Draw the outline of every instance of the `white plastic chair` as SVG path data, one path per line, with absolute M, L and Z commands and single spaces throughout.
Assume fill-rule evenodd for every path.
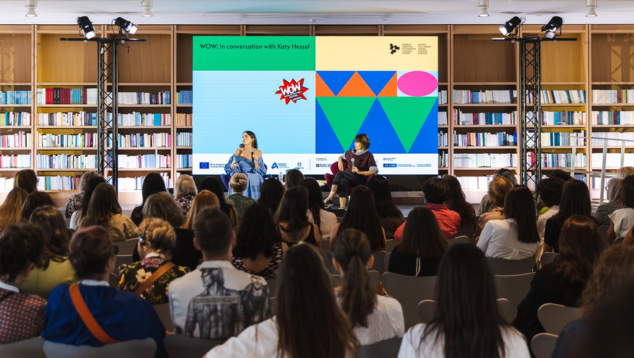
M 134 251 L 134 249 L 137 245 L 138 241 L 138 239 L 134 238 L 136 239 L 132 239 L 124 241 L 113 242 L 113 245 L 118 247 L 119 249 L 117 255 L 132 255 Z
M 36 337 L 24 340 L 12 343 L 4 344 L 0 344 L 0 357 L 7 358 L 46 358 L 43 348 L 44 343 L 44 339 L 40 337 Z
M 164 340 L 164 347 L 170 357 L 187 358 L 197 358 L 204 357 L 212 348 L 225 342 L 224 340 L 210 340 L 190 337 L 182 334 L 167 334 Z
M 147 338 L 142 340 L 132 340 L 109 344 L 99 347 L 95 347 L 84 345 L 78 346 L 45 341 L 43 345 L 44 352 L 47 358 L 83 358 L 87 357 L 94 358 L 154 358 L 157 347 L 155 341 L 151 338 Z
M 549 333 L 559 335 L 567 324 L 575 320 L 582 318 L 582 313 L 580 309 L 551 303 L 546 303 L 539 308 L 538 313 L 538 319 L 548 334 Z
M 531 272 L 535 265 L 535 258 L 532 256 L 525 259 L 519 260 L 509 260 L 500 258 L 486 257 L 492 270 L 494 275 L 515 275 L 527 273 Z
M 532 351 L 536 358 L 551 358 L 554 351 L 556 347 L 558 336 L 553 334 L 547 333 L 540 333 L 535 335 L 531 341 L 531 347 Z
M 385 340 L 369 345 L 363 345 L 359 347 L 358 358 L 396 358 L 400 349 L 402 338 L 400 337 L 396 337 L 389 339 Z
M 381 281 L 386 292 L 401 303 L 403 310 L 405 325 L 405 329 L 421 322 L 417 314 L 417 308 L 420 301 L 434 298 L 434 294 L 437 276 L 423 277 L 406 276 L 388 272 L 381 275 Z
M 510 302 L 512 319 L 510 321 L 516 317 L 517 313 L 517 307 L 519 304 L 526 296 L 530 290 L 530 285 L 535 274 L 536 273 L 524 273 L 526 274 L 512 275 L 495 275 L 496 289 L 498 298 L 505 298 Z

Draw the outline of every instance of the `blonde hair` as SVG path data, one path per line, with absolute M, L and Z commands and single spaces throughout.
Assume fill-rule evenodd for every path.
M 186 217 L 185 222 L 181 228 L 186 229 L 192 229 L 193 231 L 194 222 L 198 213 L 199 213 L 204 209 L 208 207 L 213 207 L 220 208 L 220 203 L 218 197 L 212 192 L 208 190 L 202 190 L 194 199 L 191 207 Z
M 78 187 L 79 192 L 85 192 L 88 181 L 93 178 L 96 177 L 101 176 L 95 171 L 88 171 L 81 176 L 79 184 L 79 189 Z
M 144 205 L 142 211 L 144 218 L 159 218 L 165 220 L 174 227 L 180 227 L 184 221 L 183 210 L 174 200 L 170 194 L 166 192 L 158 192 L 160 193 L 153 194 L 149 196 Z
M 242 192 L 246 190 L 247 186 L 247 178 L 245 174 L 241 173 L 235 173 L 231 178 L 229 185 L 232 191 L 237 192 Z
M 504 207 L 504 203 L 507 193 L 513 188 L 513 184 L 508 179 L 499 176 L 494 178 L 489 184 L 488 197 L 489 201 L 500 208 Z
M 627 176 L 634 175 L 634 167 L 629 166 L 627 167 L 623 167 L 618 169 L 616 173 L 617 174 L 617 178 L 621 178 L 623 179 L 627 177 Z
M 622 188 L 623 178 L 617 177 L 611 179 L 608 184 L 608 200 L 611 201 L 620 201 L 622 193 Z
M 28 192 L 22 188 L 16 187 L 11 190 L 8 194 L 4 202 L 0 207 L 0 231 L 4 230 L 4 228 L 11 224 L 19 222 L 21 219 L 21 213 L 23 205 L 28 195 Z
M 154 251 L 163 254 L 167 260 L 171 259 L 171 250 L 174 248 L 176 240 L 176 235 L 174 229 L 164 220 L 157 218 L 144 219 L 139 228 L 141 232 L 141 235 L 147 245 Z
M 175 197 L 180 197 L 190 195 L 195 196 L 197 193 L 197 189 L 194 181 L 192 177 L 188 175 L 182 175 L 176 180 L 175 187 Z

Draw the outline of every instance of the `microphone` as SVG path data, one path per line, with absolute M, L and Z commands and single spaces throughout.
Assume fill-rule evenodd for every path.
M 254 150 L 253 148 L 251 149 L 252 163 L 255 164 L 254 154 Z
M 354 169 L 355 166 L 355 158 L 351 158 L 351 164 Z

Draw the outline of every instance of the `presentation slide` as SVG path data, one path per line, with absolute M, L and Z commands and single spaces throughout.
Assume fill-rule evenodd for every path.
M 241 143 L 244 130 L 254 132 L 269 174 L 276 175 L 289 169 L 299 168 L 304 174 L 319 175 L 330 173 L 330 166 L 347 150 L 354 148 L 354 137 L 361 133 L 368 134 L 371 148 L 381 175 L 438 175 L 438 37 L 254 37 L 194 36 L 193 41 L 193 175 L 216 175 L 225 173 L 225 166 Z

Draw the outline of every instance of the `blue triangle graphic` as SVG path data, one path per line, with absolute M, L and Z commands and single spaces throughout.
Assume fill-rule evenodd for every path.
M 397 71 L 358 71 L 359 75 L 363 78 L 367 85 L 369 86 L 376 96 L 378 96 L 386 85 L 394 75 Z
M 394 129 L 377 98 L 375 101 L 361 127 L 359 133 L 364 133 L 368 135 L 371 140 L 370 150 L 374 153 L 392 153 L 397 154 L 406 152 Z
M 355 71 L 316 71 L 322 79 L 331 90 L 336 97 L 338 94 L 353 75 Z
M 438 101 L 436 101 L 429 114 L 423 126 L 419 132 L 409 152 L 410 153 L 438 153 Z
M 316 101 L 316 154 L 342 154 L 344 151 L 336 135 L 329 122 L 318 101 Z

